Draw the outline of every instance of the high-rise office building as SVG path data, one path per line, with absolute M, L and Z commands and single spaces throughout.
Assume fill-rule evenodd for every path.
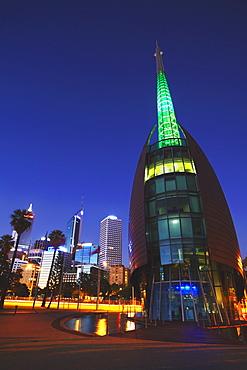
M 129 238 L 129 252 L 132 283 L 135 287 L 135 293 L 142 298 L 151 318 L 166 320 L 198 321 L 205 320 L 212 323 L 233 320 L 237 317 L 237 305 L 243 296 L 244 278 L 238 242 L 229 209 L 219 182 L 203 151 L 192 137 L 177 121 L 163 65 L 160 48 L 156 44 L 157 89 L 158 141 L 151 143 L 157 125 L 151 131 L 142 151 L 135 175 L 132 191 L 130 207 Z
M 74 254 L 75 251 L 80 240 L 82 224 L 83 209 L 81 209 L 81 210 L 71 217 L 72 218 L 68 221 L 66 233 L 66 247 L 68 252 Z
M 101 267 L 108 268 L 115 265 L 122 265 L 122 221 L 115 216 L 110 215 L 101 221 L 100 226 L 100 243 L 99 264 Z

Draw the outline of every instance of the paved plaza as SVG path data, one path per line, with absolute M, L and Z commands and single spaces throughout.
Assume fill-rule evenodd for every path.
M 195 326 L 181 325 L 168 325 L 152 327 L 121 335 L 98 337 L 90 335 L 85 335 L 64 329 L 62 324 L 65 318 L 69 316 L 78 315 L 78 311 L 66 310 L 50 310 L 38 308 L 34 311 L 21 309 L 14 315 L 13 309 L 7 309 L 0 312 L 0 366 L 1 370 L 18 369 L 53 370 L 74 369 L 105 369 L 198 369 L 247 370 L 247 346 L 236 340 L 230 340 L 209 331 L 204 330 Z

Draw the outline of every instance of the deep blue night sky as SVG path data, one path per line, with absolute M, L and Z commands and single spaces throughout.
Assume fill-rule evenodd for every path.
M 247 151 L 246 139 L 247 93 L 247 2 L 239 0 L 41 0 L 0 0 L 0 101 L 1 141 L 0 152 L 1 190 L 0 235 L 11 233 L 9 214 L 17 208 L 25 209 L 32 203 L 36 217 L 32 233 L 32 241 L 38 239 L 54 229 L 66 230 L 67 221 L 80 207 L 83 195 L 85 211 L 81 241 L 99 243 L 99 222 L 111 213 L 123 219 L 123 262 L 127 266 L 127 230 L 130 195 L 135 170 L 143 144 L 156 121 L 156 80 L 154 51 L 156 38 L 164 52 L 163 58 L 176 112 L 178 122 L 187 129 L 203 149 L 217 174 L 231 210 L 243 257 L 247 256 L 246 217 L 246 190 L 247 174 L 245 162 Z

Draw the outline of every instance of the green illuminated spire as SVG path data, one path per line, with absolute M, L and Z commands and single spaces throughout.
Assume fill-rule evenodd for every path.
M 157 80 L 157 102 L 158 124 L 158 139 L 160 142 L 160 147 L 175 145 L 181 145 L 181 135 L 179 130 L 179 126 L 177 122 L 174 109 L 170 92 L 165 73 L 162 59 L 161 55 L 164 53 L 160 51 L 160 49 L 156 40 L 156 50 L 155 54 L 156 58 Z

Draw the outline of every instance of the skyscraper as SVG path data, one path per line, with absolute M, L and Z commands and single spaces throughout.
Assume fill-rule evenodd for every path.
M 160 48 L 156 44 L 157 93 L 158 133 L 158 141 L 151 145 L 156 126 L 152 129 L 143 148 L 137 168 L 133 185 L 130 206 L 129 239 L 129 252 L 132 283 L 136 292 L 144 301 L 151 318 L 166 320 L 198 321 L 204 319 L 210 322 L 220 322 L 237 318 L 237 304 L 243 295 L 244 283 L 240 252 L 236 235 L 229 209 L 222 190 L 214 171 L 200 147 L 191 136 L 177 121 L 164 69 Z
M 110 215 L 101 221 L 100 226 L 100 242 L 99 265 L 105 268 L 116 265 L 122 265 L 122 221 L 115 216 Z
M 71 217 L 67 224 L 66 237 L 66 247 L 68 252 L 72 254 L 73 252 L 73 255 L 77 247 L 77 245 L 80 241 L 82 223 L 83 209 L 81 209 L 81 210 Z

